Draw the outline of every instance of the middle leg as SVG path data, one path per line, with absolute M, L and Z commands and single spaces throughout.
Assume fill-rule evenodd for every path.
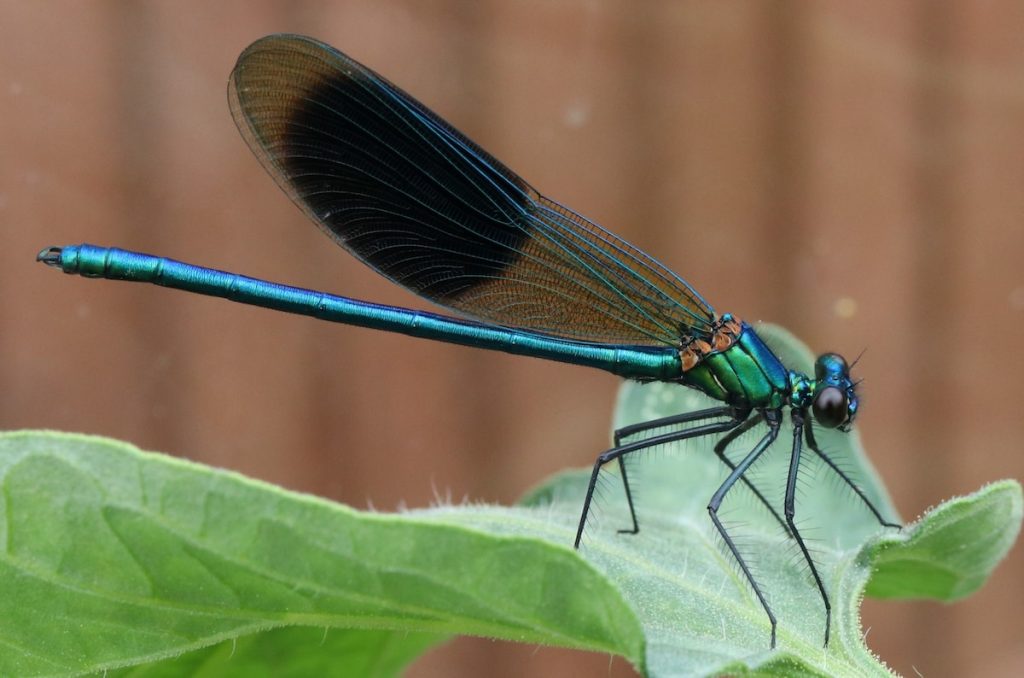
M 776 410 L 768 410 L 763 413 L 769 429 L 757 444 L 733 470 L 711 498 L 707 508 L 711 519 L 761 604 L 769 619 L 771 627 L 770 647 L 774 649 L 776 642 L 776 618 L 761 589 L 735 543 L 718 517 L 718 512 L 722 502 L 729 491 L 750 467 L 776 439 L 780 428 L 781 413 Z
M 762 417 L 750 417 L 742 425 L 731 430 L 715 444 L 714 449 L 716 455 L 722 463 L 728 467 L 733 472 L 737 466 L 726 456 L 726 448 L 740 436 L 762 421 Z M 788 525 L 762 493 L 746 475 L 741 475 L 740 479 L 746 487 L 750 489 L 756 497 L 772 515 L 786 533 L 791 536 Z
M 784 505 L 785 518 L 791 535 L 798 545 L 805 561 L 808 565 L 823 602 L 825 610 L 825 625 L 824 644 L 827 648 L 830 634 L 831 612 L 831 606 L 829 598 L 818 570 L 795 523 L 795 494 L 801 454 L 801 443 L 803 436 L 804 418 L 798 410 L 793 409 L 791 415 L 793 426 L 793 442 L 790 466 L 787 481 Z

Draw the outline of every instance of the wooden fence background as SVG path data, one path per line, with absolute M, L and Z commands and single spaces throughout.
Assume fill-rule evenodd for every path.
M 616 380 L 598 372 L 329 325 L 152 288 L 65 278 L 32 262 L 42 246 L 87 241 L 126 246 L 266 278 L 387 303 L 421 305 L 329 244 L 267 178 L 236 133 L 225 103 L 226 77 L 242 47 L 267 32 L 305 32 L 336 45 L 408 89 L 540 188 L 656 255 L 702 290 L 718 308 L 786 325 L 815 348 L 866 354 L 857 367 L 867 395 L 860 423 L 865 443 L 907 519 L 943 499 L 1003 477 L 1024 477 L 1024 356 L 1024 4 L 1017 2 L 605 2 L 600 0 L 285 2 L 3 2 L 0 14 L 0 428 L 45 427 L 109 435 L 352 504 L 385 508 L 428 505 L 437 493 L 507 503 L 553 471 L 588 464 L 605 445 Z M 1019 545 L 982 592 L 956 605 L 866 602 L 864 616 L 871 646 L 902 675 L 1024 675 L 1024 562 Z M 601 656 L 461 638 L 417 663 L 412 676 L 629 674 L 628 667 Z

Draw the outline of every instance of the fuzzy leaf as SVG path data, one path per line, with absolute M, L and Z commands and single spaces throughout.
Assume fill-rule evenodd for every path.
M 977 589 L 1016 539 L 1021 523 L 1021 486 L 1008 480 L 939 506 L 904 531 L 885 529 L 830 469 L 809 455 L 798 479 L 797 522 L 813 553 L 833 605 L 832 643 L 823 649 L 824 609 L 794 543 L 748 489 L 737 483 L 720 513 L 779 617 L 779 649 L 768 651 L 769 621 L 711 527 L 705 505 L 726 474 L 707 440 L 668 446 L 640 454 L 627 466 L 636 494 L 641 530 L 637 536 L 617 533 L 630 522 L 616 469 L 602 473 L 597 506 L 579 553 L 571 547 L 590 470 L 560 473 L 529 494 L 520 507 L 445 506 L 396 514 L 364 512 L 109 440 L 68 434 L 26 432 L 0 435 L 0 474 L 5 500 L 0 506 L 0 676 L 77 675 L 100 671 L 121 675 L 396 675 L 412 658 L 452 633 L 582 648 L 621 655 L 650 676 L 753 674 L 768 676 L 889 675 L 862 642 L 857 609 L 864 588 L 879 596 L 954 599 Z M 697 409 L 709 403 L 679 386 L 626 384 L 620 396 L 616 425 Z M 854 435 L 822 431 L 818 440 L 888 518 L 896 514 Z M 791 439 L 785 431 L 749 476 L 774 507 L 781 504 Z M 810 354 L 781 329 L 760 329 L 794 368 L 807 370 Z M 755 429 L 732 445 L 734 459 L 751 448 L 760 433 Z

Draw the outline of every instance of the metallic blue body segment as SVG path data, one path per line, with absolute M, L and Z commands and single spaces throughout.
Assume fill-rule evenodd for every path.
M 738 343 L 744 348 L 745 352 L 754 359 L 774 389 L 784 391 L 789 389 L 788 370 L 748 323 L 742 322 L 743 331 Z
M 623 377 L 644 380 L 675 380 L 681 375 L 679 353 L 670 347 L 634 347 L 581 342 L 456 319 L 432 313 L 370 303 L 311 290 L 272 283 L 240 275 L 188 264 L 171 259 L 118 249 L 82 244 L 60 249 L 60 267 L 65 273 L 116 280 L 144 282 L 335 322 L 401 333 L 407 335 L 563 362 L 601 369 Z
M 789 371 L 757 334 L 753 327 L 743 321 L 742 325 L 743 331 L 737 343 L 741 346 L 746 354 L 754 361 L 772 390 L 771 407 L 781 407 L 788 399 L 790 391 Z

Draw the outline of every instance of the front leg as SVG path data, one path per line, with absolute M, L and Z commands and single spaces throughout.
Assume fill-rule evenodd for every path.
M 886 520 L 872 502 L 858 485 L 843 471 L 838 466 L 828 455 L 823 452 L 817 442 L 812 430 L 812 426 L 806 426 L 806 436 L 808 447 L 832 469 L 853 491 L 864 503 L 881 525 L 898 529 L 903 529 L 901 524 Z

